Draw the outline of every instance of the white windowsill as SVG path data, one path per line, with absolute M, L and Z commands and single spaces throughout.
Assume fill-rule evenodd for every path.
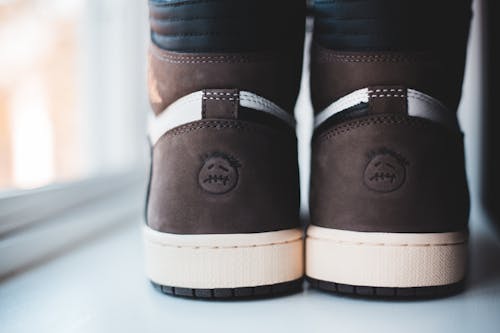
M 471 227 L 471 265 L 468 288 L 464 293 L 444 299 L 416 301 L 392 301 L 370 300 L 337 296 L 307 289 L 295 295 L 273 299 L 231 302 L 213 302 L 176 298 L 162 294 L 153 289 L 145 277 L 140 229 L 143 220 L 133 214 L 120 224 L 99 232 L 101 236 L 68 253 L 0 283 L 0 324 L 3 332 L 177 332 L 187 331 L 208 332 L 260 332 L 282 331 L 286 327 L 286 332 L 343 332 L 347 331 L 422 332 L 496 332 L 500 326 L 500 267 L 497 262 L 500 255 L 500 242 L 485 219 L 474 221 Z M 144 191 L 138 191 L 136 195 L 142 195 Z
M 54 185 L 36 190 L 6 193 L 0 200 L 0 281 L 5 278 L 48 258 L 59 255 L 95 234 L 116 226 L 128 219 L 139 218 L 144 209 L 145 173 L 139 168 L 113 175 L 102 176 L 73 183 Z

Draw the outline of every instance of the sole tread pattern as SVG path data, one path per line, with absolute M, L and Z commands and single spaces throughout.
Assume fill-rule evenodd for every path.
M 447 285 L 440 286 L 420 287 L 403 288 L 391 287 L 381 287 L 357 286 L 332 282 L 319 280 L 309 277 L 305 277 L 311 287 L 317 289 L 332 293 L 344 294 L 346 295 L 366 297 L 385 298 L 396 298 L 400 299 L 417 298 L 436 298 L 450 296 L 461 292 L 465 287 L 465 282 L 463 281 Z
M 166 286 L 151 282 L 155 289 L 163 293 L 168 295 L 181 297 L 214 300 L 221 299 L 238 299 L 263 298 L 277 296 L 281 296 L 298 292 L 302 290 L 303 279 L 299 279 L 291 281 L 276 284 L 251 287 L 225 288 L 204 289 L 194 288 L 186 288 L 170 286 Z

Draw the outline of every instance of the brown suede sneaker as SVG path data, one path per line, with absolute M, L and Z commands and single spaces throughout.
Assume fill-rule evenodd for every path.
M 200 298 L 222 298 L 264 296 L 287 293 L 301 289 L 303 274 L 303 233 L 299 218 L 299 191 L 295 121 L 292 112 L 298 93 L 301 69 L 304 21 L 301 1 L 296 1 L 293 21 L 298 23 L 289 43 L 269 43 L 252 28 L 259 22 L 265 26 L 278 9 L 270 6 L 270 12 L 260 10 L 265 3 L 249 1 L 230 2 L 229 1 L 186 1 L 150 2 L 153 40 L 149 55 L 149 80 L 150 98 L 155 115 L 149 130 L 152 147 L 152 162 L 147 211 L 147 224 L 144 228 L 147 274 L 155 286 L 167 294 Z M 290 32 L 274 29 L 273 33 L 290 34 Z M 248 15 L 252 16 L 252 25 L 248 25 Z M 278 38 L 264 30 L 269 38 Z
M 450 79 L 450 72 L 441 67 L 435 56 L 422 53 L 372 52 L 341 52 L 327 49 L 317 44 L 312 49 L 311 72 L 311 93 L 315 111 L 315 129 L 312 141 L 312 159 L 310 201 L 311 223 L 307 230 L 306 245 L 306 274 L 313 287 L 335 292 L 379 296 L 432 296 L 450 293 L 460 289 L 466 273 L 469 200 L 464 164 L 463 138 L 453 108 L 458 102 L 461 80 Z

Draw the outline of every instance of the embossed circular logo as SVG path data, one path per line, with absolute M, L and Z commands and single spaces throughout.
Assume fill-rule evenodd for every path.
M 366 186 L 372 190 L 379 192 L 391 192 L 396 190 L 402 186 L 406 179 L 406 167 L 408 163 L 400 154 L 382 147 L 381 149 L 370 153 L 370 160 L 365 169 L 364 174 L 364 182 Z
M 239 176 L 238 169 L 241 165 L 235 158 L 226 154 L 218 152 L 216 152 L 205 156 L 203 164 L 199 172 L 198 179 L 199 184 L 203 190 L 213 194 L 221 194 L 229 192 L 235 187 L 238 182 Z

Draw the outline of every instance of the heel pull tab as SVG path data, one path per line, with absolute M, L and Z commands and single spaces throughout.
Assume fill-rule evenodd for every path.
M 238 119 L 239 97 L 239 89 L 203 89 L 202 106 L 202 119 Z
M 392 113 L 403 114 L 408 115 L 407 89 L 402 86 L 373 86 L 368 88 L 369 98 L 368 102 L 370 111 L 370 113 L 380 114 L 381 113 Z

